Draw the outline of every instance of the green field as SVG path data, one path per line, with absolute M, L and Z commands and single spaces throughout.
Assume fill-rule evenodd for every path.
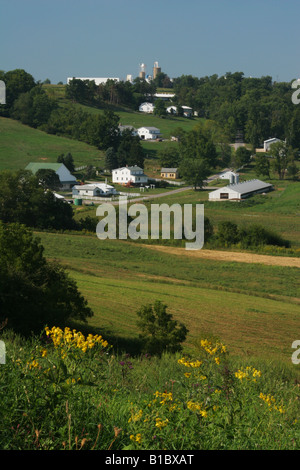
M 85 143 L 63 137 L 47 134 L 41 131 L 24 125 L 17 121 L 6 118 L 0 117 L 0 170 L 7 169 L 17 170 L 25 168 L 29 162 L 56 162 L 59 155 L 63 153 L 66 154 L 70 152 L 74 158 L 75 166 L 91 164 L 96 166 L 103 164 L 103 153 L 96 148 Z
M 193 341 L 201 335 L 210 334 L 219 336 L 228 346 L 235 356 L 261 358 L 273 361 L 290 362 L 292 342 L 299 336 L 300 320 L 298 280 L 299 272 L 298 268 L 206 260 L 195 260 L 184 256 L 180 257 L 158 252 L 141 245 L 115 240 L 99 241 L 96 236 L 38 233 L 45 248 L 45 255 L 62 263 L 77 282 L 79 288 L 86 298 L 94 312 L 94 317 L 88 322 L 91 326 L 99 328 L 105 337 L 118 346 L 130 349 L 130 345 L 138 336 L 136 310 L 143 305 L 160 300 L 166 303 L 175 319 L 182 321 L 188 327 L 189 332 L 185 346 L 193 349 Z

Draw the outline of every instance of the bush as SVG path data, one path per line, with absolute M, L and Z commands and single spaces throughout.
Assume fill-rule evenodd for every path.
M 167 313 L 167 306 L 158 301 L 156 301 L 153 306 L 149 304 L 141 307 L 137 314 L 140 319 L 137 323 L 141 330 L 140 338 L 143 340 L 144 344 L 143 350 L 147 353 L 160 355 L 165 351 L 173 353 L 181 350 L 181 344 L 185 339 L 188 332 L 187 328 L 182 323 L 178 324 L 173 318 L 172 315 Z

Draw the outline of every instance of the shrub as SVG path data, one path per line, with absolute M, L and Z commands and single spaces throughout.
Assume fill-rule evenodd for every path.
M 142 332 L 140 336 L 144 343 L 143 350 L 147 353 L 161 355 L 165 350 L 172 353 L 181 350 L 181 343 L 185 340 L 188 330 L 184 325 L 174 320 L 172 315 L 167 313 L 167 305 L 163 304 L 159 301 L 156 301 L 153 306 L 150 304 L 142 306 L 137 314 L 140 319 L 137 323 Z

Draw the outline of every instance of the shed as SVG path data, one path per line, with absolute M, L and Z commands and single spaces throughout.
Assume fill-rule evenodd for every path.
M 161 168 L 161 177 L 174 179 L 178 178 L 178 168 Z

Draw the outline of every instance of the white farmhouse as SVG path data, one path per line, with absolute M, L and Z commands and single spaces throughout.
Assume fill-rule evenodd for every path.
M 117 184 L 126 185 L 127 183 L 138 184 L 144 184 L 148 182 L 148 177 L 144 173 L 143 169 L 135 165 L 135 166 L 128 167 L 124 167 L 112 170 L 112 182 Z
M 72 196 L 75 197 L 110 197 L 119 194 L 114 187 L 105 183 L 96 183 L 92 184 L 88 184 L 76 185 L 72 188 Z
M 252 180 L 247 180 L 249 181 L 234 184 L 230 184 L 224 187 L 218 189 L 209 193 L 209 201 L 234 200 L 241 200 L 256 194 L 260 193 L 264 193 L 272 190 L 273 186 L 257 179 Z
M 148 102 L 144 102 L 139 106 L 139 110 L 140 112 L 149 113 L 153 113 L 155 107 L 153 103 Z
M 35 175 L 38 170 L 43 169 L 47 170 L 50 169 L 56 172 L 59 177 L 61 185 L 61 189 L 68 189 L 75 185 L 77 181 L 75 176 L 73 176 L 63 163 L 38 163 L 32 162 L 27 165 L 25 169 L 31 171 Z
M 142 127 L 137 129 L 137 132 L 139 136 L 142 140 L 155 140 L 159 138 L 161 136 L 160 129 L 159 129 L 155 127 Z

